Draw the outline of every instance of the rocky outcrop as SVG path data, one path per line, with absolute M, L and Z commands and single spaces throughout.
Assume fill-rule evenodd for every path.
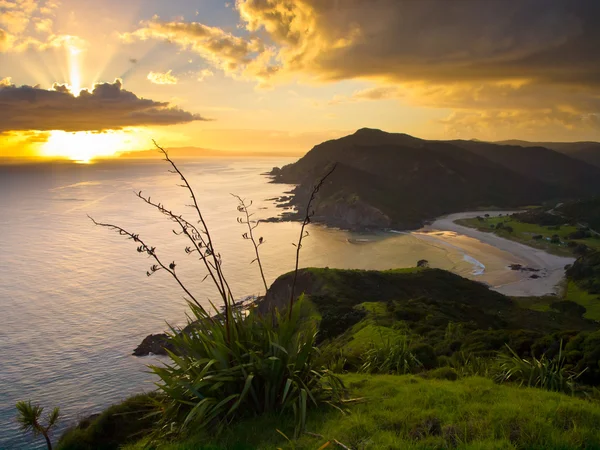
M 169 341 L 168 334 L 162 333 L 160 334 L 152 334 L 146 337 L 142 342 L 133 352 L 133 356 L 146 356 L 151 354 L 158 355 L 167 355 L 166 349 L 172 351 L 173 349 L 172 345 Z
M 389 228 L 392 223 L 391 218 L 377 208 L 367 204 L 360 200 L 356 199 L 352 201 L 341 200 L 336 202 L 321 204 L 315 212 L 314 219 L 318 222 L 333 227 L 337 227 L 351 230 L 378 229 Z

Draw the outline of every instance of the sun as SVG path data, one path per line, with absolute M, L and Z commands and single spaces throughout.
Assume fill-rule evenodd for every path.
M 138 149 L 140 143 L 135 130 L 92 132 L 88 131 L 76 132 L 68 132 L 56 130 L 51 132 L 47 141 L 43 144 L 40 156 L 66 158 L 79 163 L 89 163 L 96 159 L 113 157 L 119 152 Z

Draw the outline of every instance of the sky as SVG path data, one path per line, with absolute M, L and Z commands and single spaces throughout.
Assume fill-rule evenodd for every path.
M 600 2 L 593 0 L 231 0 L 0 0 L 0 157 L 57 156 L 85 160 L 121 151 L 149 149 L 153 138 L 166 147 L 194 147 L 252 153 L 257 152 L 301 154 L 322 141 L 346 135 L 366 126 L 431 139 L 456 139 L 558 141 L 600 140 L 600 26 Z

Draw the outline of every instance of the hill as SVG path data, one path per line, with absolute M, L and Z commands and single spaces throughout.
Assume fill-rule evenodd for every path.
M 532 142 L 515 140 L 497 142 L 498 144 L 519 146 L 524 147 L 543 147 L 557 151 L 600 168 L 600 143 L 596 142 L 541 142 Z
M 588 368 L 579 381 L 596 386 L 600 380 L 599 323 L 581 318 L 581 310 L 561 303 L 543 311 L 534 311 L 484 285 L 438 269 L 403 269 L 384 271 L 310 269 L 300 271 L 297 288 L 304 293 L 309 319 L 317 318 L 321 363 L 346 373 L 341 377 L 348 390 L 344 414 L 337 408 L 324 406 L 312 409 L 307 419 L 306 432 L 293 441 L 294 423 L 293 415 L 268 414 L 255 418 L 246 413 L 217 436 L 210 430 L 192 432 L 151 446 L 158 449 L 198 449 L 321 448 L 329 440 L 336 439 L 348 448 L 363 448 L 361 442 L 369 442 L 369 448 L 443 448 L 470 445 L 475 448 L 579 448 L 584 441 L 591 449 L 600 446 L 600 437 L 596 425 L 600 417 L 600 406 L 588 387 L 589 401 L 554 392 L 493 383 L 496 353 L 508 343 L 522 358 L 545 353 L 551 357 L 557 356 L 562 340 L 565 370 Z M 130 450 L 144 447 L 149 442 L 143 437 L 152 431 L 148 410 L 156 407 L 152 400 L 137 396 L 107 410 L 95 419 L 87 419 L 64 435 L 57 447 L 62 450 L 118 449 L 127 444 Z M 364 369 L 365 356 L 374 351 L 403 350 L 419 362 L 409 369 L 380 371 L 396 375 L 374 375 Z M 276 280 L 254 312 L 264 313 L 289 299 L 291 273 Z
M 316 203 L 314 220 L 333 226 L 351 229 L 372 228 L 418 228 L 425 221 L 444 214 L 470 209 L 489 207 L 512 208 L 549 201 L 600 193 L 600 169 L 550 149 L 538 147 L 527 148 L 472 141 L 427 141 L 403 134 L 393 134 L 371 129 L 361 129 L 352 135 L 319 144 L 297 162 L 271 171 L 274 181 L 299 185 L 293 191 L 294 196 L 287 206 L 299 206 L 304 205 L 315 181 L 322 176 L 326 167 L 336 163 L 337 169 L 323 187 Z M 292 212 L 284 217 L 292 219 L 298 218 Z
M 343 380 L 350 390 L 351 398 L 362 398 L 361 402 L 349 405 L 345 414 L 333 408 L 317 411 L 308 417 L 307 432 L 298 439 L 288 441 L 285 435 L 292 439 L 294 428 L 290 420 L 280 416 L 248 419 L 232 427 L 218 437 L 207 437 L 200 434 L 154 447 L 158 450 L 264 450 L 279 449 L 312 450 L 323 448 L 328 441 L 327 449 L 443 449 L 448 448 L 491 449 L 551 449 L 600 448 L 600 438 L 596 425 L 600 419 L 600 408 L 598 404 L 560 394 L 531 389 L 498 385 L 487 379 L 475 377 L 454 381 L 425 379 L 413 376 L 374 375 L 343 375 Z M 130 450 L 147 448 L 142 441 L 124 448 Z M 62 450 L 72 448 L 58 446 Z
M 586 309 L 557 298 L 549 299 L 549 305 L 542 311 L 532 309 L 479 283 L 439 269 L 403 269 L 384 271 L 370 271 L 309 268 L 299 271 L 297 287 L 316 308 L 320 317 L 319 340 L 326 359 L 333 358 L 341 352 L 347 360 L 348 367 L 358 369 L 361 356 L 373 343 L 384 344 L 386 340 L 408 337 L 412 346 L 423 352 L 422 358 L 430 360 L 433 368 L 442 365 L 444 360 L 460 352 L 481 356 L 490 356 L 508 344 L 522 355 L 529 355 L 533 348 L 539 355 L 548 349 L 548 337 L 565 333 L 571 337 L 581 332 L 594 332 L 600 328 L 597 322 L 583 318 Z M 274 307 L 284 305 L 288 299 L 292 273 L 280 277 L 273 283 L 266 297 L 258 306 L 258 311 L 264 314 Z M 580 361 L 576 358 L 571 361 L 575 366 Z M 594 380 L 599 371 L 593 370 Z

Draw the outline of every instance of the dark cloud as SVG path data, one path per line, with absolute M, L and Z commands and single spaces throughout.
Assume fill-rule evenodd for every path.
M 117 80 L 113 83 L 96 84 L 92 91 L 84 90 L 76 97 L 64 85 L 55 85 L 52 90 L 45 90 L 38 87 L 22 86 L 0 86 L 0 132 L 7 131 L 34 130 L 96 131 L 136 126 L 167 125 L 186 123 L 204 119 L 200 116 L 171 106 L 167 103 L 140 98 L 133 93 L 122 88 L 121 80 Z
M 596 24 L 600 18 L 600 3 L 595 0 L 451 0 L 351 0 L 339 1 L 301 0 L 291 3 L 286 0 L 240 0 L 237 5 L 242 17 L 253 32 L 264 28 L 281 48 L 281 57 L 288 69 L 311 72 L 321 78 L 340 79 L 359 77 L 378 77 L 396 81 L 423 80 L 450 81 L 506 79 L 512 77 L 528 77 L 560 83 L 600 83 L 600 63 L 596 55 L 600 39 L 600 31 Z
M 138 59 L 134 58 L 130 58 L 129 61 L 129 62 L 133 64 L 137 64 L 138 63 Z
M 435 108 L 449 108 L 461 112 L 448 119 L 456 123 L 476 122 L 479 117 L 492 127 L 495 120 L 508 127 L 515 123 L 527 123 L 537 126 L 572 128 L 585 124 L 593 128 L 597 126 L 596 114 L 600 103 L 600 59 L 597 54 L 600 47 L 600 0 L 247 0 L 237 0 L 235 5 L 245 32 L 237 37 L 218 28 L 192 22 L 162 22 L 158 19 L 142 23 L 139 29 L 122 37 L 129 39 L 164 39 L 195 51 L 226 73 L 244 75 L 267 85 L 294 79 L 323 82 L 355 79 L 370 80 L 374 85 L 347 97 L 335 97 L 331 103 L 399 98 L 408 103 Z

